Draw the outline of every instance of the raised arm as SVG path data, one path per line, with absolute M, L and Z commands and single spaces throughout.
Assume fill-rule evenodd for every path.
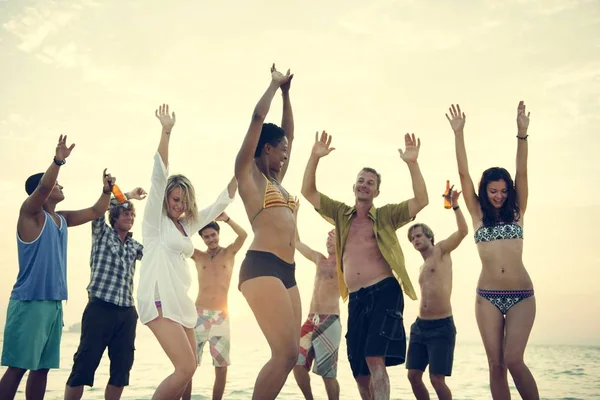
M 125 198 L 129 201 L 130 200 L 142 200 L 146 198 L 147 194 L 147 192 L 141 187 L 137 187 L 129 191 L 124 193 Z M 114 205 L 118 205 L 119 203 L 115 197 L 111 197 L 110 203 L 109 204 L 109 208 Z
M 270 109 L 272 100 L 280 86 L 289 81 L 291 74 L 284 75 L 275 69 L 274 64 L 271 70 L 271 81 L 267 89 L 259 101 L 256 105 L 252 115 L 251 122 L 241 147 L 236 157 L 235 164 L 235 175 L 238 180 L 247 176 L 250 172 L 256 149 L 259 141 L 263 123 Z
M 300 204 L 298 200 L 296 203 L 296 208 L 294 212 L 295 217 L 296 221 L 296 233 L 295 248 L 306 258 L 316 264 L 318 263 L 320 257 L 324 257 L 320 253 L 314 250 L 300 240 L 298 229 L 298 213 Z
M 228 246 L 228 249 L 232 251 L 234 255 L 240 250 L 248 236 L 247 232 L 238 224 L 234 221 L 223 211 L 216 219 L 216 221 L 222 221 L 230 226 L 237 235 L 237 237 L 233 243 Z
M 285 133 L 288 143 L 287 158 L 282 167 L 279 174 L 279 182 L 282 182 L 289 166 L 291 156 L 294 137 L 294 122 L 292 109 L 289 92 L 293 75 L 292 73 L 286 83 L 281 85 L 283 104 L 282 122 L 281 126 Z
M 237 190 L 238 186 L 237 180 L 235 176 L 233 176 L 227 187 L 227 189 L 229 197 L 233 199 Z
M 226 188 L 221 192 L 215 202 L 207 207 L 199 211 L 197 218 L 193 221 L 185 222 L 189 224 L 187 231 L 193 234 L 197 233 L 201 228 L 205 226 L 210 222 L 216 219 L 233 201 L 233 197 L 230 197 L 230 189 L 231 181 Z
M 155 115 L 159 120 L 162 126 L 161 135 L 159 144 L 158 148 L 158 152 L 165 166 L 167 169 L 169 165 L 168 160 L 168 154 L 169 144 L 171 132 L 173 128 L 176 121 L 176 117 L 174 112 L 172 112 L 172 115 L 169 115 L 169 106 L 166 104 L 164 104 L 155 111 Z
M 336 148 L 331 147 L 332 136 L 323 131 L 320 137 L 317 131 L 315 135 L 315 141 L 304 173 L 301 191 L 302 195 L 312 204 L 315 209 L 320 209 L 320 194 L 316 186 L 316 171 L 320 158 L 326 156 Z
M 521 217 L 525 213 L 528 199 L 528 173 L 527 169 L 528 147 L 527 139 L 528 135 L 529 117 L 530 113 L 526 111 L 526 107 L 523 101 L 520 101 L 518 108 L 517 121 L 518 131 L 517 135 L 518 141 L 516 161 L 516 168 L 515 183 L 518 205 L 520 209 Z
M 442 253 L 449 253 L 457 248 L 468 233 L 468 226 L 466 222 L 465 218 L 459 206 L 458 201 L 459 197 L 461 193 L 453 190 L 451 194 L 452 198 L 451 200 L 452 204 L 452 208 L 455 213 L 456 221 L 458 230 L 453 233 L 446 239 L 439 242 Z
M 416 216 L 418 212 L 428 205 L 428 197 L 426 185 L 418 164 L 418 155 L 420 148 L 420 139 L 416 138 L 414 134 L 407 134 L 405 136 L 405 150 L 398 149 L 401 158 L 407 165 L 409 169 L 412 181 L 414 198 L 408 200 L 408 207 L 409 217 L 412 218 Z
M 22 204 L 20 214 L 26 217 L 32 217 L 41 214 L 43 205 L 50 195 L 56 184 L 59 171 L 61 166 L 66 160 L 75 146 L 75 144 L 71 144 L 71 147 L 66 145 L 67 136 L 60 135 L 58 143 L 56 147 L 54 159 L 44 174 L 38 186 L 28 197 Z
M 159 236 L 163 214 L 163 206 L 169 173 L 168 160 L 168 150 L 170 139 L 175 122 L 175 112 L 169 115 L 168 106 L 164 104 L 155 111 L 155 115 L 161 123 L 161 134 L 158 149 L 154 156 L 151 179 L 151 183 L 145 206 L 143 218 L 143 234 L 146 238 Z
M 68 226 L 78 226 L 96 219 L 104 215 L 110 203 L 111 189 L 111 182 L 115 183 L 116 178 L 106 173 L 106 169 L 103 170 L 103 191 L 96 203 L 91 207 L 84 209 L 73 211 L 60 211 L 59 213 L 64 216 Z
M 136 187 L 130 191 L 125 193 L 126 198 L 129 200 L 133 199 L 138 200 L 142 200 L 146 198 L 147 194 L 147 192 L 141 187 Z
M 464 127 L 466 119 L 466 115 L 461 110 L 459 105 L 452 105 L 449 109 L 451 115 L 445 114 L 455 134 L 455 149 L 459 175 L 462 191 L 465 193 L 464 198 L 467 208 L 472 217 L 477 219 L 481 217 L 481 212 L 479 202 L 469 170 L 464 139 Z

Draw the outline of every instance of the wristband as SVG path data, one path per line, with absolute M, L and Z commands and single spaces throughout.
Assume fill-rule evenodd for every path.
M 454 207 L 452 207 L 454 211 L 455 209 L 455 211 L 459 209 L 459 206 L 453 206 Z
M 66 160 L 58 161 L 55 156 L 53 160 L 53 161 L 57 166 L 61 166 L 65 164 L 66 162 Z
M 522 136 L 517 135 L 516 137 L 520 140 L 526 141 L 528 137 L 528 135 Z

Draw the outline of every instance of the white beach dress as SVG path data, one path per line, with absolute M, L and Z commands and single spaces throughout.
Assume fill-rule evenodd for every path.
M 154 161 L 151 184 L 145 207 L 142 230 L 144 253 L 140 268 L 140 277 L 137 294 L 139 318 L 142 323 L 146 324 L 159 316 L 155 302 L 160 299 L 163 317 L 174 321 L 188 328 L 194 328 L 197 321 L 197 312 L 193 301 L 188 295 L 192 280 L 191 272 L 186 259 L 192 256 L 194 249 L 191 238 L 198 230 L 216 218 L 234 199 L 229 197 L 227 188 L 222 192 L 214 203 L 200 211 L 196 220 L 181 224 L 188 236 L 183 235 L 163 210 L 163 205 L 168 175 L 168 171 L 157 151 L 154 157 Z

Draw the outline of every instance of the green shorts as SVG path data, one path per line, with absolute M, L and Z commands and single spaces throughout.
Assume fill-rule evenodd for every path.
M 7 316 L 4 335 L 1 365 L 28 370 L 59 368 L 60 356 L 60 347 L 63 324 L 62 301 L 23 301 L 10 299 L 7 311 Z

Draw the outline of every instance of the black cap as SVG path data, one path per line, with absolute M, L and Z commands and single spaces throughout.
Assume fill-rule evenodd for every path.
M 36 189 L 39 185 L 44 173 L 42 172 L 43 173 L 38 173 L 30 176 L 26 181 L 25 185 L 25 189 L 28 195 L 31 195 Z

